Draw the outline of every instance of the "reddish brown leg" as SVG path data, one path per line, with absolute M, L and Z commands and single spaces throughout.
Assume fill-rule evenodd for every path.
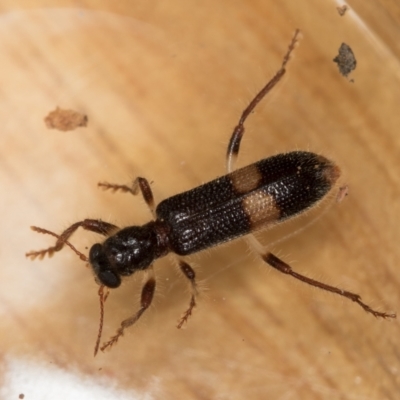
M 380 312 L 373 309 L 361 300 L 361 296 L 357 294 L 332 286 L 307 277 L 296 272 L 286 263 L 268 251 L 266 251 L 254 236 L 250 235 L 247 239 L 250 244 L 261 256 L 266 263 L 281 272 L 310 285 L 346 298 L 358 304 L 367 312 L 377 317 L 386 318 L 396 318 L 396 313 L 390 313 Z
M 120 191 L 126 193 L 128 192 L 136 196 L 140 191 L 153 216 L 155 217 L 155 210 L 154 197 L 150 185 L 146 179 L 141 177 L 137 177 L 134 181 L 131 187 L 124 185 L 112 184 L 105 182 L 101 182 L 97 185 L 105 190 L 112 190 L 113 192 Z
M 152 302 L 154 295 L 156 283 L 153 271 L 150 277 L 146 282 L 143 287 L 141 295 L 141 305 L 139 310 L 132 316 L 122 321 L 120 327 L 117 331 L 115 335 L 111 337 L 109 341 L 106 342 L 102 345 L 101 350 L 102 351 L 114 345 L 118 340 L 123 335 L 125 330 L 136 323 L 142 315 L 150 306 Z
M 46 254 L 50 257 L 56 252 L 60 251 L 67 244 L 83 261 L 87 261 L 87 257 L 77 250 L 68 240 L 75 231 L 80 227 L 86 230 L 101 234 L 101 235 L 108 236 L 113 231 L 118 229 L 118 227 L 112 224 L 100 220 L 87 219 L 77 222 L 72 225 L 59 235 L 40 227 L 32 226 L 31 229 L 39 233 L 48 234 L 57 238 L 56 245 L 39 251 L 31 251 L 25 254 L 32 259 L 38 258 L 42 259 Z
M 288 62 L 297 42 L 298 43 L 300 31 L 296 30 L 288 49 L 288 50 L 284 57 L 281 67 L 274 76 L 260 91 L 249 104 L 243 112 L 236 127 L 235 127 L 230 139 L 227 150 L 227 171 L 228 173 L 232 171 L 240 149 L 241 142 L 245 129 L 244 124 L 248 117 L 260 102 L 282 78 L 286 71 L 285 69 Z
M 184 276 L 189 280 L 191 287 L 191 297 L 188 309 L 185 312 L 179 321 L 177 328 L 180 329 L 187 321 L 191 315 L 193 310 L 196 305 L 196 299 L 198 292 L 195 277 L 195 272 L 191 266 L 184 261 L 179 259 L 178 261 L 180 269 Z

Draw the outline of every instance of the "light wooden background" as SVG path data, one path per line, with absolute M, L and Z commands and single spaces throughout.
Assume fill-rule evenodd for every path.
M 92 358 L 98 323 L 97 287 L 89 270 L 68 250 L 42 262 L 25 260 L 24 252 L 49 246 L 53 240 L 28 230 L 34 224 L 58 231 L 85 217 L 100 218 L 122 225 L 141 224 L 150 218 L 142 199 L 100 192 L 95 185 L 102 180 L 126 183 L 139 174 L 151 180 L 158 201 L 224 173 L 226 143 L 243 107 L 278 68 L 295 28 L 301 28 L 304 37 L 289 65 L 286 78 L 251 117 L 238 165 L 244 165 L 279 152 L 305 148 L 336 159 L 350 188 L 350 196 L 302 234 L 294 236 L 274 249 L 300 272 L 361 294 L 363 299 L 378 309 L 400 312 L 399 206 L 400 184 L 400 70 L 399 5 L 389 1 L 348 1 L 351 11 L 340 18 L 334 1 L 227 1 L 119 1 L 117 6 L 105 1 L 1 1 L 0 6 L 1 83 L 0 88 L 0 170 L 1 204 L 0 293 L 2 369 L 2 397 L 12 400 L 23 392 L 26 399 L 71 398 L 73 393 L 107 398 L 179 399 L 399 399 L 400 387 L 399 323 L 374 319 L 355 304 L 305 286 L 266 267 L 239 242 L 192 257 L 204 289 L 202 299 L 185 330 L 177 330 L 174 325 L 189 301 L 185 284 L 167 257 L 156 264 L 159 286 L 154 306 L 112 351 Z M 136 309 L 142 277 L 131 278 L 107 300 L 105 338 L 112 334 L 124 318 Z M 57 106 L 83 111 L 89 118 L 88 127 L 65 133 L 46 129 L 43 118 Z M 353 47 L 358 63 L 352 83 L 343 78 L 332 61 L 342 41 Z M 94 234 L 78 233 L 72 242 L 83 251 L 98 239 Z M 76 379 L 54 385 L 56 373 Z

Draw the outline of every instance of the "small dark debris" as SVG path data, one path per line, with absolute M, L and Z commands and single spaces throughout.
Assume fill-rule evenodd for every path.
M 341 74 L 346 77 L 356 68 L 357 62 L 355 58 L 354 54 L 351 48 L 347 44 L 343 43 L 342 43 L 339 49 L 339 54 L 332 60 L 339 65 L 338 66 L 338 67 Z
M 73 130 L 79 127 L 86 127 L 88 120 L 88 116 L 73 110 L 64 110 L 58 107 L 54 111 L 50 112 L 44 119 L 46 126 L 50 129 L 56 129 L 62 131 L 68 131 Z
M 20 399 L 24 399 L 25 396 L 22 392 L 21 395 L 20 393 L 18 398 Z
M 345 14 L 349 9 L 350 8 L 346 5 L 344 5 L 336 7 L 338 12 L 340 16 L 344 16 Z

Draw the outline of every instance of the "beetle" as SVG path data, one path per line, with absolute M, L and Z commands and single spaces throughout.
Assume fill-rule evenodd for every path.
M 259 229 L 269 227 L 300 215 L 321 202 L 336 185 L 341 173 L 340 168 L 332 161 L 321 155 L 306 151 L 294 151 L 273 156 L 236 170 L 233 167 L 239 152 L 241 142 L 245 129 L 244 124 L 248 117 L 263 98 L 281 79 L 286 71 L 286 66 L 298 40 L 300 32 L 296 30 L 280 68 L 274 76 L 253 99 L 243 112 L 231 136 L 227 150 L 227 174 L 195 188 L 168 198 L 155 207 L 154 198 L 149 182 L 143 177 L 137 177 L 131 186 L 112 184 L 105 182 L 98 185 L 104 189 L 127 192 L 137 195 L 141 193 L 153 216 L 153 220 L 141 226 L 129 226 L 122 229 L 110 223 L 97 219 L 87 219 L 75 223 L 59 235 L 39 227 L 31 227 L 34 231 L 51 235 L 57 238 L 56 244 L 44 250 L 27 252 L 27 256 L 32 258 L 50 256 L 67 245 L 83 260 L 90 263 L 96 282 L 100 285 L 101 311 L 101 323 L 95 353 L 99 346 L 105 297 L 103 288 L 115 289 L 119 287 L 123 278 L 140 271 L 147 271 L 148 277 L 142 289 L 139 310 L 122 322 L 115 335 L 102 345 L 101 351 L 115 344 L 127 328 L 133 325 L 151 305 L 155 293 L 156 281 L 153 266 L 155 260 L 173 252 L 177 256 L 180 270 L 191 286 L 191 295 L 189 306 L 178 323 L 178 328 L 182 327 L 192 313 L 198 293 L 195 271 L 182 257 L 246 235 L 249 243 L 268 265 L 307 284 L 344 297 L 351 300 L 376 317 L 395 318 L 395 314 L 377 311 L 362 301 L 359 295 L 318 281 L 297 273 L 285 262 L 264 248 L 252 234 Z M 69 238 L 79 227 L 105 236 L 105 241 L 92 245 L 88 257 L 81 253 L 69 242 Z M 346 196 L 348 190 L 341 187 L 337 198 Z

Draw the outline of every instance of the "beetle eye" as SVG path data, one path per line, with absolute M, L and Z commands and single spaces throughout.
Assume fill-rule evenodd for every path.
M 97 279 L 98 279 L 100 283 L 110 288 L 116 288 L 120 286 L 121 282 L 121 278 L 116 274 L 110 270 L 105 270 L 103 271 L 99 271 L 97 275 Z

